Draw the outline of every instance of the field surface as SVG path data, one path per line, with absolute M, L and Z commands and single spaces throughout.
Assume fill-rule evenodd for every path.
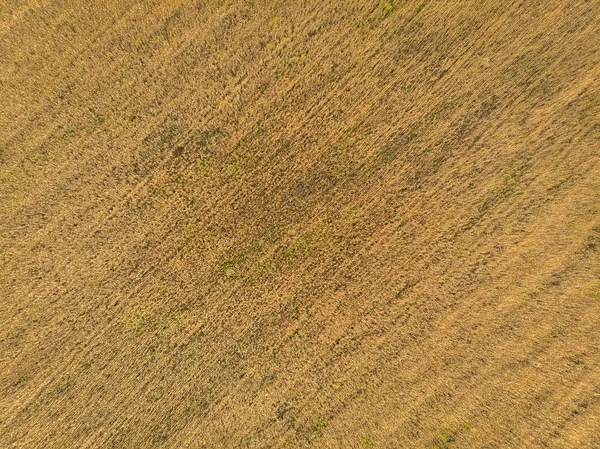
M 363 1 L 142 1 L 0 0 L 0 449 L 21 448 L 470 448 L 600 448 L 600 4 L 599 0 Z

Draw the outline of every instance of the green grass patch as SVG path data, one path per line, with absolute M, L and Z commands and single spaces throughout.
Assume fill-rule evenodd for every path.
M 228 277 L 234 276 L 239 271 L 241 266 L 245 260 L 245 254 L 241 252 L 227 258 L 225 261 L 224 260 L 221 264 L 220 270 L 222 274 Z
M 370 437 L 363 437 L 362 441 L 363 445 L 363 446 L 372 448 L 375 447 L 376 447 L 376 443 L 374 439 Z

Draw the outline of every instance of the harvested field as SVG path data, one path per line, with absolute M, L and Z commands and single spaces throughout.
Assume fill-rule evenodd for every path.
M 600 448 L 600 1 L 493 1 L 225 1 L 131 1 L 3 0 L 0 4 L 0 448 Z

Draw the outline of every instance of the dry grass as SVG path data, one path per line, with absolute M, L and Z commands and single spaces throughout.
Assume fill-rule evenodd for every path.
M 7 0 L 0 9 L 0 448 L 231 448 L 238 447 L 411 448 L 599 448 L 600 437 L 600 4 L 596 1 L 305 1 L 91 2 Z

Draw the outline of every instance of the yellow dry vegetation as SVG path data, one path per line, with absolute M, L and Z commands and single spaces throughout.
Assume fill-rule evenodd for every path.
M 600 448 L 600 3 L 596 0 L 334 1 L 137 1 L 3 0 L 0 5 L 0 448 Z

